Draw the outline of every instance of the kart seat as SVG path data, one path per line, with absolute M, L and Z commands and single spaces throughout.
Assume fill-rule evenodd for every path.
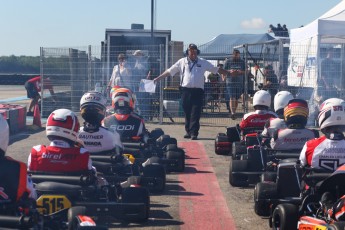
M 38 193 L 41 194 L 63 194 L 69 197 L 76 197 L 80 196 L 80 192 L 82 189 L 82 187 L 78 185 L 73 185 L 57 182 L 42 182 L 37 184 L 36 184 L 35 188 Z
M 242 134 L 242 136 L 246 136 L 246 135 L 254 133 L 252 134 L 255 135 L 262 132 L 264 128 L 265 127 L 261 126 L 259 127 L 247 127 L 241 130 Z

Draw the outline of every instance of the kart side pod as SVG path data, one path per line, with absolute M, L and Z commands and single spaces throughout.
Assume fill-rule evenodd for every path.
M 226 134 L 229 139 L 230 142 L 236 142 L 240 141 L 240 131 L 239 126 L 234 126 L 236 127 L 227 127 L 227 132 Z
M 215 153 L 218 155 L 227 155 L 231 153 L 232 151 L 232 144 L 229 140 L 225 133 L 218 133 L 216 138 L 215 141 Z
M 218 155 L 228 155 L 232 153 L 232 143 L 240 141 L 240 139 L 238 127 L 228 127 L 227 129 L 227 133 L 218 133 L 216 138 L 215 141 L 215 153 Z

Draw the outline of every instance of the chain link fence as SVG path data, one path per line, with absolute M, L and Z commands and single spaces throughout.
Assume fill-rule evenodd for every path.
M 43 81 L 48 77 L 53 84 L 57 97 L 56 104 L 52 103 L 51 97 L 44 94 L 41 109 L 43 116 L 47 117 L 55 108 L 66 108 L 78 112 L 80 99 L 83 94 L 90 90 L 99 90 L 108 98 L 109 106 L 111 105 L 108 86 L 114 67 L 119 64 L 118 60 L 119 54 L 124 54 L 126 58 L 126 67 L 129 71 L 128 75 L 122 77 L 121 85 L 133 89 L 137 99 L 136 111 L 144 117 L 147 122 L 175 122 L 180 123 L 184 121 L 184 116 L 180 100 L 180 94 L 178 89 L 180 78 L 179 74 L 168 78 L 158 83 L 155 93 L 147 93 L 139 92 L 139 83 L 141 79 L 153 79 L 178 60 L 184 56 L 186 48 L 182 43 L 177 44 L 170 43 L 169 47 L 159 46 L 145 46 L 141 45 L 110 47 L 110 53 L 106 54 L 102 46 L 95 46 L 68 48 L 41 48 L 41 74 Z M 234 48 L 239 49 L 246 66 L 246 73 L 243 79 L 242 97 L 238 100 L 237 117 L 242 117 L 243 113 L 253 110 L 252 97 L 258 89 L 268 90 L 272 95 L 272 102 L 275 93 L 281 90 L 289 90 L 297 97 L 308 100 L 310 104 L 312 113 L 321 101 L 330 97 L 342 97 L 344 82 L 344 67 L 343 63 L 345 50 L 341 44 L 329 44 L 320 49 L 320 58 L 310 51 L 310 47 L 294 47 L 292 56 L 288 40 L 276 40 L 258 44 L 249 44 L 230 47 L 227 55 L 210 60 L 214 65 L 223 64 L 226 58 L 232 58 L 232 52 Z M 204 104 L 201 121 L 205 125 L 229 125 L 229 98 L 225 82 L 219 74 L 205 73 L 205 87 Z M 329 73 L 326 81 L 332 82 L 331 89 L 320 81 L 322 70 Z M 321 62 L 327 58 L 327 51 L 331 48 L 333 52 L 333 62 L 325 63 L 321 70 Z M 267 78 L 267 66 L 273 77 Z M 140 50 L 142 55 L 134 55 L 137 50 Z M 271 78 L 271 85 L 266 81 Z M 198 56 L 203 57 L 203 52 Z M 225 48 L 220 46 L 220 50 Z

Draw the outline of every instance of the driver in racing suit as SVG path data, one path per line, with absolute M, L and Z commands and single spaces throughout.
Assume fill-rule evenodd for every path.
M 81 99 L 80 103 L 80 107 L 81 115 L 84 120 L 84 126 L 81 127 L 78 134 L 78 138 L 83 144 L 85 148 L 89 151 L 91 155 L 104 154 L 110 155 L 115 153 L 115 161 L 127 165 L 131 164 L 128 158 L 122 155 L 123 146 L 121 141 L 118 132 L 113 132 L 102 126 L 101 123 L 105 116 L 106 106 L 106 98 L 100 93 L 96 91 L 91 91 L 84 94 Z
M 255 132 L 256 131 L 262 131 L 267 120 L 271 118 L 276 118 L 277 116 L 274 112 L 270 111 L 269 110 L 271 102 L 271 96 L 267 91 L 263 90 L 259 90 L 254 94 L 253 101 L 253 106 L 255 110 L 256 111 L 245 114 L 241 122 L 240 123 L 240 128 L 242 131 L 248 129 Z
M 100 93 L 95 91 L 91 91 L 84 94 L 81 99 L 80 103 L 80 107 L 81 115 L 84 120 L 84 126 L 81 127 L 78 134 L 78 139 L 82 141 L 86 149 L 92 154 L 103 153 L 107 152 L 109 153 L 114 152 L 120 154 L 123 147 L 120 139 L 120 135 L 116 132 L 112 132 L 107 129 L 101 125 L 101 123 L 105 116 L 106 104 L 106 98 Z
M 0 179 L 0 203 L 5 203 L 3 204 L 12 203 L 18 201 L 23 198 L 28 197 L 35 199 L 37 198 L 37 195 L 30 177 L 27 174 L 26 164 L 22 162 L 14 160 L 11 157 L 5 156 L 9 141 L 9 127 L 6 120 L 0 114 Z
M 47 137 L 51 142 L 49 146 L 41 145 L 37 145 L 32 147 L 28 160 L 28 170 L 36 172 L 68 173 L 91 171 L 96 171 L 92 166 L 92 162 L 89 156 L 89 152 L 84 148 L 77 144 L 77 136 L 80 125 L 77 117 L 74 112 L 67 109 L 58 109 L 51 113 L 47 120 L 46 127 L 46 133 Z
M 114 132 L 120 133 L 121 141 L 133 141 L 142 140 L 145 142 L 148 135 L 146 130 L 145 125 L 143 118 L 138 115 L 133 111 L 134 107 L 134 100 L 131 91 L 125 88 L 120 88 L 115 91 L 112 96 L 114 110 L 114 114 L 108 116 L 103 120 L 102 125 L 106 127 L 110 130 Z
M 274 131 L 275 131 L 279 129 L 285 128 L 286 126 L 284 119 L 284 109 L 288 102 L 293 99 L 293 95 L 290 92 L 286 91 L 280 91 L 275 95 L 274 100 L 274 107 L 275 113 L 279 116 L 276 118 L 271 118 L 267 121 L 261 134 L 262 138 L 269 138 L 273 136 Z
M 341 165 L 345 164 L 345 143 L 344 136 L 343 132 L 345 131 L 345 103 L 341 100 L 336 101 L 332 100 L 322 104 L 318 117 L 318 122 L 320 129 L 324 136 L 316 139 L 307 141 L 304 146 L 300 154 L 299 158 L 302 166 L 309 166 L 313 168 L 322 169 L 330 171 L 334 171 Z
M 319 137 L 318 131 L 313 130 L 305 128 L 307 121 L 309 113 L 308 105 L 306 101 L 301 99 L 291 99 L 288 103 L 284 110 L 284 120 L 286 124 L 286 128 L 282 128 L 274 131 L 272 138 L 271 136 L 270 144 L 271 148 L 275 150 L 301 150 L 306 141 Z

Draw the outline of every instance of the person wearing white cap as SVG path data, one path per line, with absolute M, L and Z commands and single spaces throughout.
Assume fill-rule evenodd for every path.
M 200 125 L 199 121 L 201 114 L 204 97 L 204 73 L 207 71 L 214 73 L 219 73 L 225 75 L 229 75 L 228 71 L 221 68 L 215 66 L 207 60 L 197 57 L 200 51 L 195 44 L 191 43 L 186 51 L 186 57 L 180 59 L 168 69 L 154 79 L 154 83 L 168 76 L 173 76 L 179 72 L 180 74 L 180 89 L 182 105 L 185 115 L 185 129 L 186 133 L 183 138 L 190 138 L 196 141 L 199 133 Z
M 142 79 L 148 79 L 149 77 L 150 72 L 149 70 L 147 58 L 148 58 L 142 50 L 137 50 L 133 52 L 133 55 L 135 59 L 135 63 L 133 69 L 133 92 L 135 93 L 137 100 L 137 104 L 136 104 L 138 112 L 138 114 L 142 116 L 145 120 L 148 120 L 150 116 L 151 108 L 151 96 L 149 93 L 145 92 L 139 92 L 139 86 Z

